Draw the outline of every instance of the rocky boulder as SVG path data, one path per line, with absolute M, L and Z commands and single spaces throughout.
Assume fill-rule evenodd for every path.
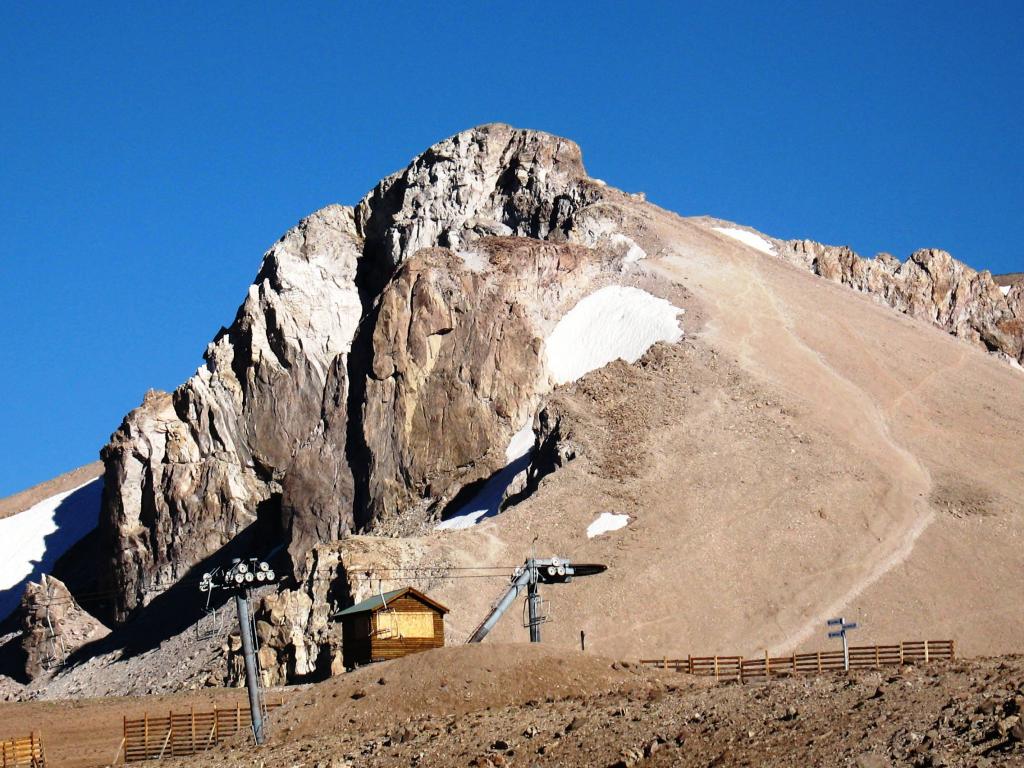
M 22 619 L 22 646 L 25 656 L 25 674 L 31 680 L 62 665 L 72 653 L 84 645 L 107 635 L 109 630 L 79 605 L 63 582 L 52 576 L 43 575 L 39 583 L 28 583 L 20 607 Z

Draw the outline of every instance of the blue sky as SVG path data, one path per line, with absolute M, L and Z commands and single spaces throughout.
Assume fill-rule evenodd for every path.
M 751 3 L 565 4 L 6 3 L 0 10 L 0 315 L 4 336 L 0 385 L 0 497 L 89 461 L 148 387 L 172 389 L 198 367 L 205 344 L 233 317 L 265 249 L 302 216 L 330 202 L 353 203 L 379 179 L 440 138 L 479 123 L 501 121 L 569 136 L 581 144 L 590 174 L 684 214 L 713 213 L 782 237 L 803 237 L 906 257 L 916 247 L 942 247 L 978 269 L 1024 270 L 1020 231 L 1024 209 L 1024 152 L 1019 138 L 1024 97 L 1024 2 L 995 3 Z

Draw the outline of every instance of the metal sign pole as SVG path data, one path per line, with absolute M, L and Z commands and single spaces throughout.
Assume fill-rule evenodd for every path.
M 849 671 L 850 665 L 849 651 L 847 631 L 858 628 L 858 624 L 854 622 L 847 623 L 843 617 L 828 619 L 827 626 L 838 626 L 839 630 L 829 631 L 828 636 L 830 639 L 835 638 L 840 638 L 843 644 L 844 666 L 844 671 Z

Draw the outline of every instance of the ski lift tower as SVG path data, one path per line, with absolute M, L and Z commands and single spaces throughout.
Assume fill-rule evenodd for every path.
M 540 584 L 568 584 L 576 577 L 595 575 L 604 572 L 608 566 L 601 564 L 585 564 L 573 563 L 565 558 L 556 557 L 541 559 L 530 557 L 513 572 L 509 586 L 470 636 L 466 643 L 476 643 L 481 642 L 519 595 L 526 589 L 529 618 L 527 623 L 530 633 L 530 642 L 541 643 L 540 625 L 547 619 L 541 614 Z
M 228 570 L 217 569 L 203 575 L 199 588 L 201 592 L 209 592 L 216 588 L 226 589 L 234 594 L 245 666 L 246 678 L 253 732 L 256 744 L 261 746 L 265 740 L 263 717 L 262 693 L 256 667 L 252 620 L 249 608 L 249 593 L 251 588 L 276 583 L 277 577 L 269 564 L 256 558 L 236 559 Z

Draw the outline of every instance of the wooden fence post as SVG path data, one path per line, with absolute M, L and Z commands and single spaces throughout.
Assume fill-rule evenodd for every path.
M 149 756 L 149 733 L 148 712 L 144 712 L 144 750 L 148 759 Z
M 822 672 L 822 664 L 821 651 L 817 651 L 817 670 L 819 674 Z
M 766 680 L 770 679 L 770 658 L 768 649 L 765 649 L 765 662 Z
M 688 654 L 688 670 L 689 674 L 693 674 L 694 670 L 693 663 L 693 658 L 691 653 L 689 656 Z
M 904 644 L 901 640 L 899 648 L 899 662 L 901 666 L 904 664 Z
M 927 663 L 929 662 L 929 651 L 928 640 L 924 640 L 924 662 Z
M 668 668 L 668 663 L 667 656 L 666 656 L 664 657 L 663 658 L 663 669 L 667 670 Z
M 950 659 L 951 661 L 955 659 L 955 639 L 950 642 Z
M 875 654 L 876 668 L 880 668 L 880 652 L 879 647 L 876 643 L 875 648 Z
M 796 656 L 795 651 L 792 655 L 792 671 L 794 676 L 797 670 L 796 660 Z
M 714 658 L 714 671 L 716 682 L 718 682 L 719 678 L 719 665 L 718 658 L 717 654 Z

